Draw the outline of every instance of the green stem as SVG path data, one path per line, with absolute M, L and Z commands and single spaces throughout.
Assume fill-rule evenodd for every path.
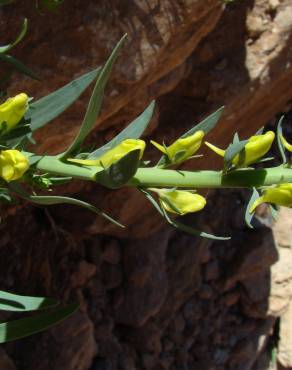
M 292 183 L 292 169 L 281 166 L 277 167 L 262 169 L 242 169 L 236 170 L 224 175 L 221 171 L 184 171 L 164 169 L 160 169 L 156 167 L 138 169 L 134 177 L 129 181 L 128 186 L 137 187 L 169 187 L 192 188 L 258 188 L 264 186 L 269 186 L 282 183 Z M 95 181 L 97 173 L 101 171 L 101 167 L 80 166 L 61 161 L 58 157 L 50 156 L 45 156 L 35 165 L 40 171 L 56 174 L 62 176 L 70 176 L 74 178 Z

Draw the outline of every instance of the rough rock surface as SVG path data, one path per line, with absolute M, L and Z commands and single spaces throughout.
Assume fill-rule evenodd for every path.
M 246 192 L 216 191 L 209 195 L 207 211 L 186 219 L 191 225 L 217 234 L 232 235 L 232 240 L 227 242 L 209 241 L 188 236 L 165 227 L 160 230 L 162 223 L 140 194 L 130 189 L 109 192 L 94 185 L 79 182 L 62 188 L 60 192 L 75 193 L 109 211 L 129 227 L 127 232 L 120 233 L 113 227 L 85 211 L 61 206 L 44 209 L 30 206 L 6 209 L 7 218 L 0 225 L 0 272 L 1 288 L 25 294 L 42 294 L 60 298 L 65 302 L 79 300 L 82 309 L 75 316 L 49 331 L 27 339 L 7 344 L 0 354 L 0 370 L 116 370 L 153 369 L 264 370 L 271 369 L 279 316 L 288 314 L 291 308 L 291 232 L 280 220 L 273 231 L 259 223 L 256 229 L 249 231 L 241 221 L 248 196 Z M 127 45 L 122 52 L 107 91 L 103 112 L 88 142 L 98 145 L 109 139 L 139 113 L 153 98 L 157 99 L 156 113 L 147 135 L 168 142 L 222 104 L 228 105 L 218 128 L 209 137 L 224 147 L 236 129 L 243 137 L 251 134 L 281 111 L 288 109 L 292 95 L 291 35 L 292 31 L 291 0 L 261 0 L 235 1 L 225 6 L 222 1 L 185 0 L 99 1 L 65 0 L 59 14 L 38 14 L 30 3 L 19 1 L 17 6 L 0 7 L 0 32 L 9 42 L 15 34 L 15 26 L 23 15 L 29 16 L 30 34 L 15 50 L 15 55 L 42 75 L 43 84 L 14 74 L 9 89 L 11 93 L 26 89 L 32 96 L 41 97 L 80 74 L 101 64 L 124 31 L 129 33 Z M 38 151 L 55 153 L 64 149 L 76 134 L 89 94 L 87 93 L 68 112 L 38 135 Z M 285 367 L 290 340 L 281 323 L 279 360 Z M 219 164 L 213 156 L 205 159 L 189 164 L 194 168 Z M 155 151 L 149 148 L 147 155 L 154 159 Z M 11 318 L 2 312 L 1 319 Z

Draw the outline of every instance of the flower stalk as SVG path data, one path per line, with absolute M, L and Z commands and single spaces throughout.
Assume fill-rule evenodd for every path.
M 172 187 L 196 189 L 199 188 L 257 188 L 284 183 L 292 183 L 292 169 L 284 166 L 261 169 L 238 169 L 225 174 L 221 171 L 211 171 L 207 170 L 197 171 L 187 171 L 164 169 L 156 167 L 139 168 L 133 178 L 128 182 L 127 186 L 136 187 Z M 41 160 L 35 165 L 38 170 L 62 176 L 69 176 L 76 179 L 95 181 L 97 174 L 104 169 L 98 166 L 81 166 L 62 161 L 56 156 L 43 156 Z

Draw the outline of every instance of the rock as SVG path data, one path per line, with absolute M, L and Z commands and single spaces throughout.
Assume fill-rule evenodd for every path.
M 155 315 L 160 309 L 166 298 L 167 286 L 167 278 L 165 268 L 165 253 L 168 241 L 172 231 L 165 231 L 164 233 L 156 234 L 148 238 L 141 241 L 128 241 L 124 256 L 125 271 L 127 283 L 124 287 L 120 303 L 114 306 L 116 322 L 136 327 L 142 326 L 150 317 Z
M 277 356 L 278 361 L 280 362 L 283 367 L 287 368 L 291 368 L 292 366 L 292 337 L 291 333 L 292 317 L 292 303 L 290 302 L 288 307 L 286 311 L 282 314 L 280 322 L 280 327 L 279 340 Z
M 105 248 L 102 254 L 102 259 L 107 262 L 111 264 L 118 264 L 121 260 L 121 255 L 122 257 L 121 250 L 120 246 L 118 242 L 118 241 L 112 239 L 112 240 L 108 242 L 105 246 Z
M 95 275 L 96 271 L 96 266 L 85 261 L 81 261 L 79 264 L 78 269 L 71 277 L 72 285 L 73 287 L 84 286 L 88 280 L 89 280 Z
M 261 272 L 267 271 L 272 264 L 276 262 L 278 258 L 278 254 L 269 230 L 267 227 L 256 231 L 252 231 L 247 237 L 247 239 L 243 242 L 245 246 L 236 256 L 231 265 L 227 270 L 225 278 L 225 289 L 231 287 L 238 281 L 243 281 Z

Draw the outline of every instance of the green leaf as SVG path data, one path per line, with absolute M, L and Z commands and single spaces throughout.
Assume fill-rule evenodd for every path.
M 15 1 L 16 0 L 0 0 L 0 6 L 3 6 L 11 3 Z
M 150 122 L 152 117 L 155 105 L 153 100 L 144 111 L 141 115 L 140 115 L 133 121 L 123 130 L 119 134 L 106 144 L 100 148 L 89 154 L 88 159 L 94 159 L 99 157 L 109 150 L 120 144 L 120 143 L 126 139 L 136 139 L 140 138 Z
M 109 58 L 102 69 L 99 75 L 91 97 L 89 102 L 85 116 L 82 124 L 80 128 L 79 132 L 73 142 L 67 150 L 63 153 L 62 158 L 66 158 L 70 154 L 78 149 L 93 127 L 100 112 L 105 87 L 113 67 L 115 60 L 117 59 L 118 53 L 124 43 L 125 39 L 127 35 L 124 35 L 118 43 L 111 54 Z
M 10 55 L 6 54 L 0 54 L 0 60 L 1 60 L 10 64 L 17 70 L 23 74 L 37 80 L 39 80 L 39 78 L 32 70 L 27 67 L 21 62 L 15 58 Z
M 102 211 L 97 208 L 89 203 L 74 198 L 62 196 L 29 196 L 29 200 L 34 203 L 42 205 L 48 205 L 67 204 L 74 205 L 85 208 L 103 217 L 117 226 L 124 228 L 124 225 L 121 224 Z
M 286 163 L 287 161 L 286 155 L 285 153 L 285 149 L 280 137 L 281 137 L 282 133 L 282 123 L 284 119 L 284 116 L 282 116 L 279 121 L 277 127 L 277 143 L 278 147 L 282 160 L 283 163 Z
M 11 311 L 30 311 L 44 309 L 55 306 L 59 303 L 57 301 L 49 298 L 18 295 L 4 291 L 0 291 L 0 310 Z
M 135 174 L 138 168 L 140 161 L 139 157 L 141 153 L 139 149 L 129 152 L 118 161 L 114 163 L 108 168 L 102 171 L 97 173 L 96 177 L 96 181 L 106 187 L 113 189 L 119 188 L 128 183 L 128 182 Z
M 121 224 L 102 211 L 97 208 L 89 203 L 74 198 L 63 196 L 43 196 L 29 195 L 21 186 L 18 182 L 14 181 L 9 184 L 10 188 L 21 197 L 33 203 L 43 205 L 48 205 L 67 204 L 74 205 L 85 208 L 103 217 L 117 226 L 124 228 L 125 226 Z
M 0 343 L 3 343 L 22 338 L 26 337 L 31 335 L 45 330 L 59 323 L 65 319 L 70 316 L 78 309 L 79 305 L 75 304 L 72 304 L 65 307 L 57 308 L 50 312 L 41 314 L 35 315 L 31 317 L 20 319 L 0 324 Z
M 41 0 L 41 2 L 48 10 L 52 11 L 56 11 L 61 4 L 64 0 Z
M 181 134 L 180 138 L 184 138 L 189 136 L 200 130 L 204 131 L 205 134 L 209 133 L 216 125 L 220 118 L 223 112 L 224 108 L 224 106 L 223 106 L 208 116 L 202 121 L 186 132 L 182 135 Z M 170 164 L 168 159 L 166 155 L 163 155 L 158 161 L 156 166 L 161 167 L 165 167 Z M 166 147 L 163 142 L 163 144 L 166 150 L 168 148 Z
M 98 68 L 77 78 L 61 88 L 31 104 L 28 111 L 25 115 L 26 119 L 30 119 L 31 130 L 34 131 L 44 126 L 58 116 L 70 106 L 83 92 L 98 75 L 100 71 L 100 68 Z
M 23 22 L 21 30 L 19 34 L 15 40 L 15 41 L 10 44 L 0 47 L 0 54 L 5 53 L 12 49 L 15 46 L 22 40 L 25 35 L 27 31 L 28 26 L 28 22 L 26 18 L 25 18 Z
M 242 141 L 236 142 L 229 145 L 225 153 L 224 157 L 224 161 L 229 164 L 230 163 L 231 163 L 233 158 L 243 150 L 248 141 L 249 140 L 244 140 Z
M 250 213 L 249 210 L 253 203 L 259 198 L 259 194 L 255 187 L 253 189 L 252 195 L 251 197 L 246 208 L 245 215 L 245 220 L 246 224 L 249 228 L 253 228 L 253 227 L 251 223 L 252 218 L 254 217 L 254 213 Z
M 198 124 L 188 131 L 181 136 L 181 138 L 184 138 L 189 136 L 200 130 L 204 131 L 205 134 L 209 133 L 216 125 L 223 112 L 224 108 L 224 106 L 222 106 L 216 111 L 211 114 Z
M 196 230 L 190 227 L 175 220 L 171 219 L 164 209 L 159 205 L 148 191 L 144 189 L 140 188 L 139 190 L 141 191 L 152 204 L 157 211 L 164 217 L 169 224 L 178 229 L 191 235 L 202 237 L 214 240 L 228 240 L 232 238 L 228 237 L 222 237 Z

